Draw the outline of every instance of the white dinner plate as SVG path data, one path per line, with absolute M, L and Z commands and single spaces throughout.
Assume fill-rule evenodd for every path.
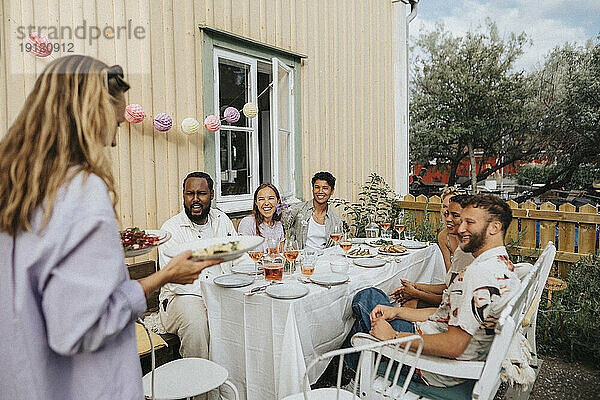
M 370 239 L 365 242 L 368 245 L 374 247 L 379 247 L 383 245 L 381 244 L 377 244 L 375 243 L 381 240 L 391 241 L 393 245 L 394 244 L 400 244 L 400 241 L 396 239 L 386 239 L 378 238 L 376 239 Z
M 238 265 L 235 265 L 231 267 L 231 271 L 234 273 L 243 274 L 254 275 L 257 271 L 257 270 L 254 264 L 242 264 Z M 258 265 L 258 273 L 262 273 L 263 269 L 261 265 Z
M 407 251 L 400 253 L 385 252 L 380 250 L 378 250 L 378 252 L 380 255 L 393 256 L 404 256 L 409 254 L 411 254 Z
M 231 242 L 238 242 L 238 249 L 230 252 L 216 253 L 212 255 L 208 255 L 191 257 L 192 260 L 196 261 L 200 261 L 212 258 L 219 258 L 225 261 L 230 261 L 239 258 L 245 253 L 249 251 L 263 243 L 264 238 L 259 236 L 227 236 L 223 237 L 206 239 L 200 239 L 180 244 L 169 250 L 168 257 L 173 257 L 182 252 L 188 250 L 197 250 L 209 247 L 209 246 Z
M 248 275 L 236 274 L 229 274 L 227 275 L 221 275 L 214 278 L 213 281 L 216 284 L 223 287 L 231 288 L 235 288 L 247 286 L 254 282 L 254 277 Z
M 374 254 L 369 252 L 369 254 L 365 255 L 356 255 L 348 254 L 348 258 L 361 259 L 374 257 L 376 255 Z
M 326 272 L 320 273 L 315 273 L 308 278 L 313 282 L 320 285 L 325 285 L 327 286 L 332 285 L 336 285 L 344 283 L 349 279 L 348 275 L 344 273 Z
M 419 249 L 426 248 L 428 244 L 424 242 L 421 242 L 413 240 L 403 240 L 401 244 L 408 249 Z
M 159 241 L 157 245 L 142 248 L 138 249 L 124 251 L 126 258 L 135 257 L 143 255 L 148 253 L 158 246 L 168 241 L 171 237 L 171 233 L 167 231 L 161 230 L 156 230 L 142 229 L 146 234 L 155 236 L 159 237 Z
M 377 268 L 385 265 L 386 261 L 382 259 L 378 258 L 368 258 L 364 259 L 358 259 L 354 260 L 354 264 L 355 264 L 362 267 L 369 268 Z
M 309 290 L 307 286 L 301 285 L 297 283 L 286 283 L 282 284 L 276 285 L 271 285 L 266 288 L 266 293 L 271 297 L 279 299 L 293 299 L 300 298 L 308 294 Z

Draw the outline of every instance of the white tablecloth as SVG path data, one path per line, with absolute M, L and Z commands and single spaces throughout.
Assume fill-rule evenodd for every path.
M 389 262 L 381 268 L 362 268 L 354 265 L 349 269 L 350 282 L 329 289 L 311 283 L 309 295 L 295 300 L 276 300 L 263 293 L 245 297 L 243 293 L 256 286 L 264 285 L 265 281 L 261 278 L 251 286 L 238 289 L 223 288 L 210 282 L 203 282 L 202 286 L 209 317 L 210 341 L 210 358 L 228 370 L 230 380 L 238 387 L 241 399 L 256 400 L 279 399 L 302 390 L 302 380 L 308 363 L 323 353 L 340 348 L 354 321 L 350 304 L 355 293 L 364 288 L 376 286 L 388 293 L 400 285 L 400 278 L 423 283 L 443 283 L 445 272 L 441 252 L 436 244 L 420 250 L 410 250 L 410 254 L 395 258 L 397 262 Z M 317 263 L 316 271 L 328 271 L 332 252 L 340 252 L 339 248 L 327 250 Z M 326 362 L 314 369 L 309 382 L 314 383 L 326 367 Z

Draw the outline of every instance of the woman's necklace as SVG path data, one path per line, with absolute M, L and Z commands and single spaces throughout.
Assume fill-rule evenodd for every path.
M 312 213 L 313 218 L 315 221 L 316 222 L 320 224 L 324 224 L 325 222 L 325 217 L 326 213 L 325 215 L 324 213 L 322 217 L 317 215 L 314 210 Z

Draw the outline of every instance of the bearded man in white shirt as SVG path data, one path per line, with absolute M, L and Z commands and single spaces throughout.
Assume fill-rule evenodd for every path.
M 201 288 L 201 280 L 211 280 L 216 276 L 230 272 L 231 263 L 222 263 L 203 270 L 197 280 L 187 285 L 169 284 L 162 287 L 159 297 L 159 307 L 161 320 L 167 331 L 178 335 L 181 341 L 180 354 L 184 357 L 194 357 L 209 358 L 209 332 L 207 311 Z M 170 258 L 165 254 L 175 254 L 170 250 L 181 244 L 200 239 L 237 235 L 232 222 L 224 212 L 211 207 L 211 202 L 214 197 L 213 182 L 211 176 L 203 172 L 192 172 L 183 180 L 183 187 L 184 209 L 178 214 L 169 219 L 162 225 L 161 229 L 170 232 L 172 237 L 169 241 L 159 247 L 159 266 L 167 265 Z

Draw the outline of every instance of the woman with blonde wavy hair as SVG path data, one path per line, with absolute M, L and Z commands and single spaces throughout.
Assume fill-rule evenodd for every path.
M 133 321 L 145 311 L 147 295 L 165 283 L 192 283 L 203 269 L 218 262 L 214 260 L 199 263 L 188 260 L 191 251 L 174 258 L 165 269 L 139 281 L 129 281 L 114 210 L 116 200 L 115 187 L 106 146 L 116 146 L 116 128 L 124 120 L 125 92 L 129 89 L 120 66 L 111 67 L 91 57 L 75 55 L 60 58 L 50 63 L 37 79 L 19 115 L 0 142 L 0 263 L 1 336 L 12 340 L 1 342 L 0 385 L 3 397 L 17 399 L 67 399 L 82 398 L 143 399 L 140 368 Z

